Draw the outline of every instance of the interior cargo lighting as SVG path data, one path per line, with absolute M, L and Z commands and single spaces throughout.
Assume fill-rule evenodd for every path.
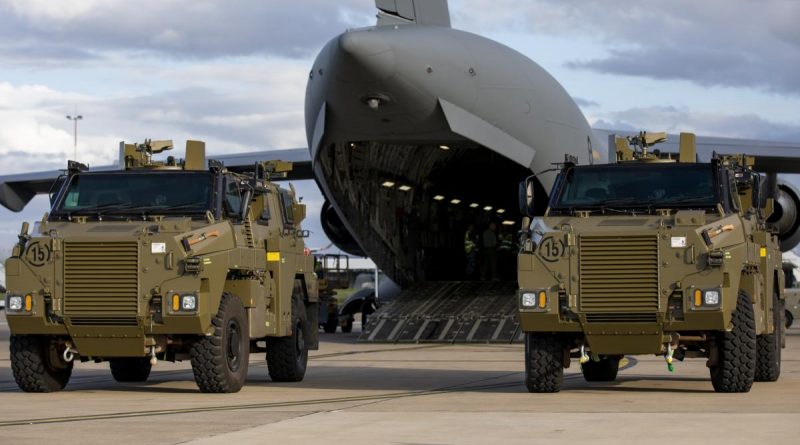
M 446 145 L 440 145 L 439 148 L 443 150 L 445 150 L 445 151 L 450 149 L 450 147 Z
M 407 185 L 402 185 L 398 187 L 399 189 L 400 190 L 405 192 L 411 190 L 412 187 Z
M 504 220 L 502 223 L 502 225 L 510 226 L 515 224 L 515 221 L 511 220 Z
M 479 204 L 477 203 L 471 203 L 470 206 L 472 208 L 478 208 L 479 206 Z
M 456 205 L 461 203 L 461 200 L 459 199 L 453 199 L 449 202 L 452 204 Z
M 444 200 L 445 197 L 442 195 L 437 195 L 432 198 L 437 201 L 440 201 Z
M 387 188 L 391 188 L 395 186 L 395 182 L 390 181 L 386 181 L 382 183 L 382 186 Z
M 495 211 L 499 214 L 501 214 L 505 213 L 506 210 L 501 208 L 502 209 L 498 209 Z
M 484 208 L 483 206 L 483 210 L 487 211 L 491 211 L 493 207 L 491 206 L 485 206 Z

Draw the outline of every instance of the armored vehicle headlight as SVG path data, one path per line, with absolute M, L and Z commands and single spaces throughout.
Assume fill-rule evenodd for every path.
M 188 293 L 170 292 L 169 307 L 170 312 L 174 314 L 187 313 L 192 313 L 197 311 L 198 303 L 197 297 L 195 293 Z
M 703 294 L 703 304 L 707 306 L 717 306 L 720 302 L 720 293 L 718 289 L 713 289 L 711 290 L 705 290 Z
M 34 300 L 32 294 L 26 294 L 25 296 L 17 295 L 6 295 L 6 307 L 7 311 L 11 313 L 24 314 L 28 314 L 32 312 Z
M 186 311 L 195 311 L 197 307 L 197 299 L 195 295 L 183 295 L 181 301 L 181 310 Z
M 520 305 L 522 309 L 546 310 L 548 301 L 548 293 L 546 289 L 538 289 L 540 290 L 522 292 L 520 296 Z
M 12 295 L 8 295 L 6 305 L 8 311 L 13 312 L 18 312 L 22 310 L 23 304 L 23 300 L 22 296 Z
M 530 292 L 522 293 L 521 300 L 521 306 L 525 308 L 531 308 L 536 307 L 537 303 L 537 297 L 536 293 Z

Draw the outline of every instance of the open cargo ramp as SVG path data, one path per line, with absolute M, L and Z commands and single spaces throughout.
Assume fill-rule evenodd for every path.
M 370 316 L 358 341 L 371 342 L 412 343 L 510 343 L 524 340 L 517 314 L 516 283 L 497 281 L 488 282 L 474 281 L 438 282 L 429 281 L 416 284 L 404 290 L 394 299 L 384 304 Z

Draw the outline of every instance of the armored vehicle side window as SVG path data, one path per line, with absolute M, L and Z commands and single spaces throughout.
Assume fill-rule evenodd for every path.
M 241 191 L 238 182 L 231 178 L 226 180 L 225 206 L 225 210 L 230 217 L 238 217 L 242 202 Z
M 281 190 L 280 195 L 281 205 L 284 224 L 291 227 L 294 223 L 294 215 L 291 196 L 287 190 Z
M 112 173 L 83 173 L 72 176 L 66 189 L 54 207 L 53 216 L 88 214 L 134 214 L 138 215 L 151 213 L 166 214 L 178 213 L 183 214 L 203 214 L 210 208 L 212 180 L 210 173 L 200 172 L 116 172 Z
M 718 201 L 714 172 L 710 164 L 679 164 L 669 165 L 660 164 L 656 165 L 609 165 L 576 167 L 566 172 L 559 182 L 551 201 L 551 209 L 600 209 L 605 207 L 622 208 L 648 207 L 659 208 L 671 207 L 690 208 L 713 208 Z

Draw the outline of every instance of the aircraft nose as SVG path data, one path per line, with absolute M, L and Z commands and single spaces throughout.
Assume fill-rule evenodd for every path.
M 337 53 L 334 57 L 336 69 L 336 75 L 338 80 L 346 82 L 358 82 L 382 80 L 392 75 L 395 71 L 395 57 L 393 49 L 389 42 L 382 32 L 371 29 L 367 30 L 348 31 L 339 37 Z

